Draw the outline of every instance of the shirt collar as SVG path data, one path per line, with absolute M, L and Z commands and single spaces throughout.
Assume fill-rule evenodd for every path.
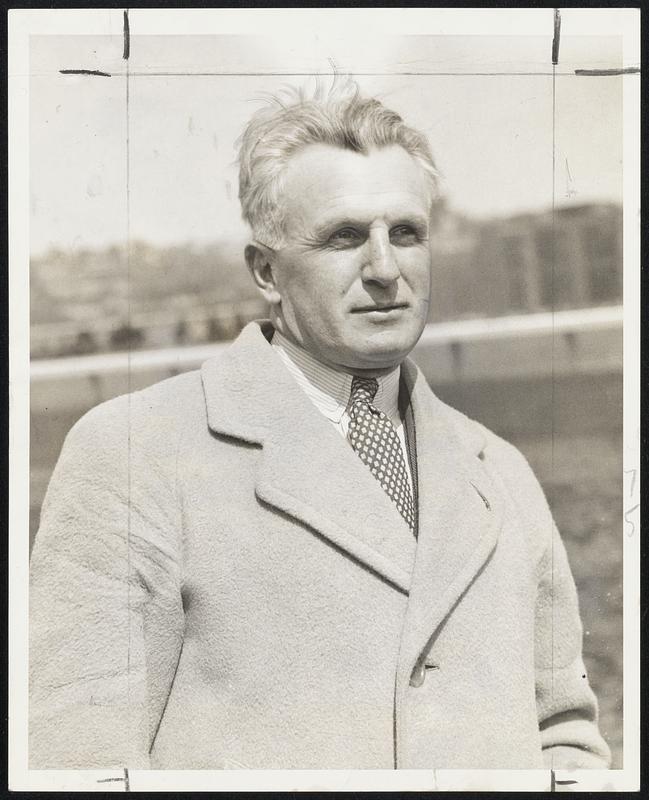
M 322 363 L 302 347 L 290 341 L 279 332 L 275 330 L 271 343 L 276 352 L 298 384 L 316 406 L 327 418 L 336 423 L 340 422 L 349 402 L 351 391 L 352 375 L 334 369 Z M 400 367 L 397 367 L 388 374 L 378 377 L 378 390 L 373 402 L 374 406 L 385 413 L 392 419 L 398 418 L 398 403 Z

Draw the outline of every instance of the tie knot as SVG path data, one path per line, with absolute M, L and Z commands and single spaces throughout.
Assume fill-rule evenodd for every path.
M 371 403 L 373 400 L 378 390 L 378 381 L 374 378 L 363 378 L 355 376 L 352 381 L 351 392 L 351 404 L 355 405 L 359 403 Z

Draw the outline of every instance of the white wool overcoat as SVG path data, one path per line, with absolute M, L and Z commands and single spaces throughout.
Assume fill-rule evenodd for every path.
M 226 352 L 194 371 L 95 407 L 71 429 L 48 489 L 31 562 L 30 617 L 30 768 L 55 768 L 320 769 L 607 767 L 609 750 L 598 732 L 596 703 L 583 666 L 577 595 L 565 552 L 540 487 L 523 457 L 509 444 L 437 399 L 412 361 L 403 363 L 416 435 L 419 530 L 417 541 L 366 466 L 299 388 L 268 343 L 269 325 L 252 322 Z

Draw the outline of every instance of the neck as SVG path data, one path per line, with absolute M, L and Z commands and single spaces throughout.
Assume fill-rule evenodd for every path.
M 276 331 L 282 335 L 285 339 L 295 346 L 309 353 L 315 359 L 324 365 L 338 372 L 363 378 L 379 378 L 388 375 L 401 365 L 399 364 L 393 364 L 389 366 L 381 367 L 370 367 L 360 368 L 332 362 L 320 355 L 316 355 L 307 348 L 283 325 L 277 319 L 273 319 L 273 325 Z
M 381 368 L 360 369 L 358 368 L 348 368 L 344 366 L 333 367 L 353 376 L 364 378 L 378 378 L 389 374 L 395 370 L 399 365 L 398 364 L 389 367 Z

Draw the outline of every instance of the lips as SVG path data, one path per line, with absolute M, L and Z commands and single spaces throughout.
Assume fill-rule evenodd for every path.
M 352 313 L 386 312 L 406 308 L 408 304 L 406 303 L 393 303 L 389 304 L 372 304 L 352 309 Z

